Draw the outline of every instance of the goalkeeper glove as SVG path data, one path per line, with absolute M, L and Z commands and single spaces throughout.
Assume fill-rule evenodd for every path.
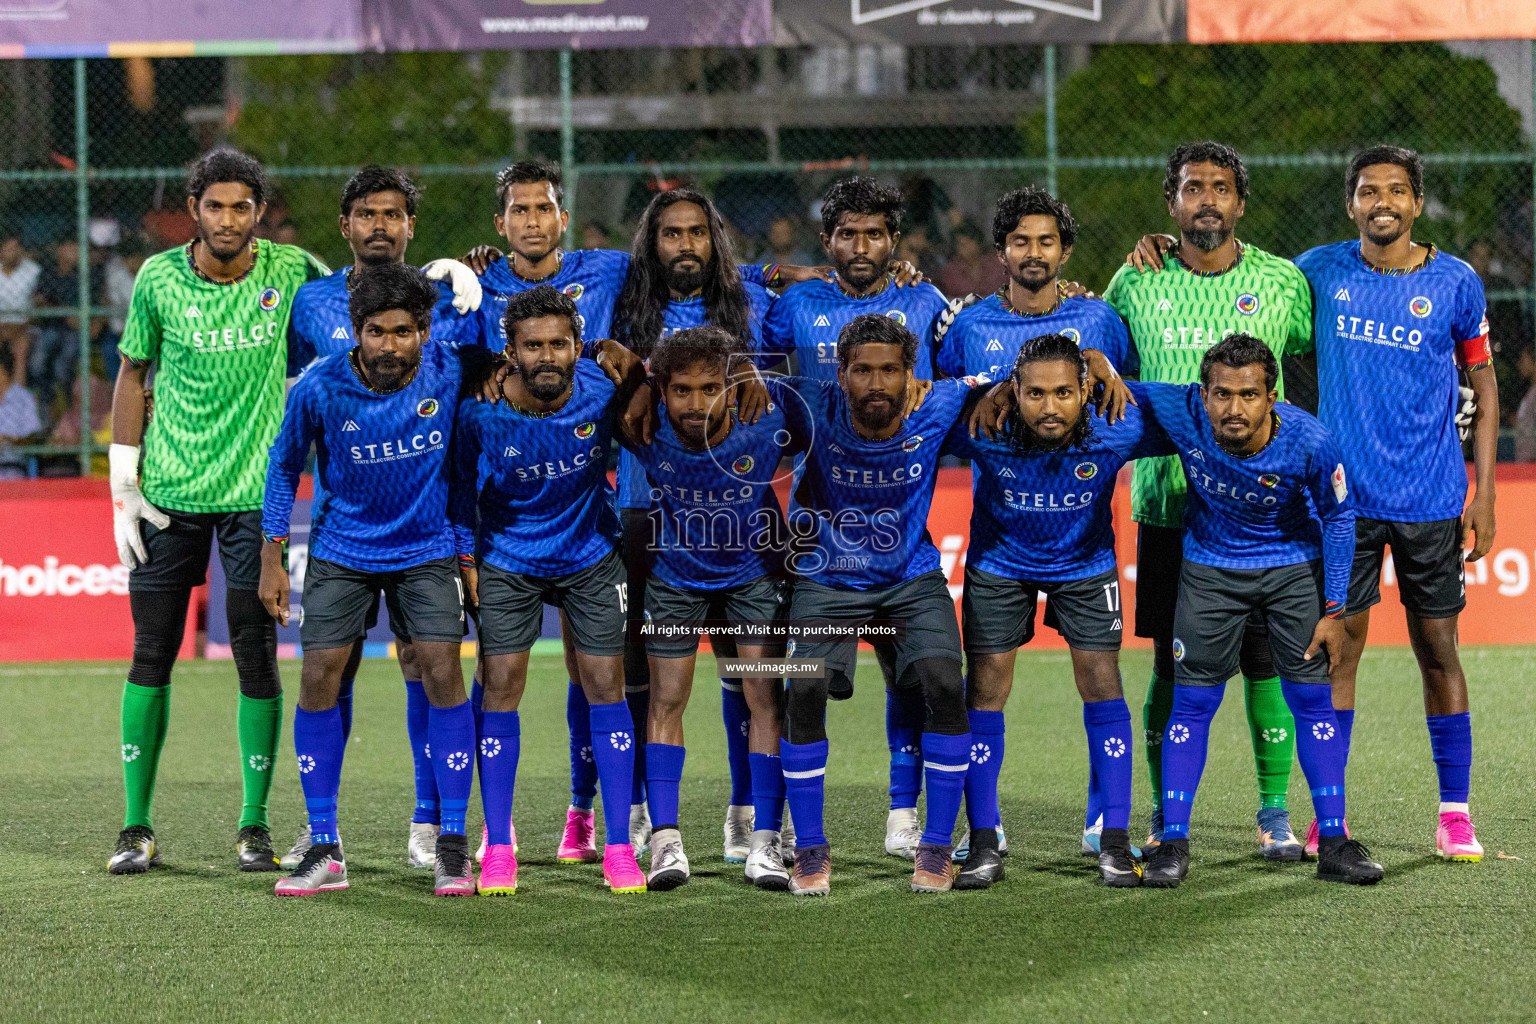
M 452 303 L 456 311 L 462 315 L 479 309 L 483 295 L 479 280 L 470 267 L 455 259 L 439 259 L 429 263 L 421 269 L 429 279 L 436 281 L 449 279 L 453 292 Z
M 112 443 L 109 449 L 109 478 L 112 501 L 114 538 L 120 562 L 131 570 L 148 561 L 139 521 L 143 520 L 162 530 L 168 528 L 170 520 L 164 513 L 146 501 L 139 488 L 138 477 L 139 447 Z

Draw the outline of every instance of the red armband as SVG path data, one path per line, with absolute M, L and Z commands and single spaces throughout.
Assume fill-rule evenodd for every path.
M 1492 360 L 1489 326 L 1485 315 L 1481 323 L 1480 336 L 1456 342 L 1456 359 L 1459 367 L 1466 369 L 1477 369 L 1491 364 Z

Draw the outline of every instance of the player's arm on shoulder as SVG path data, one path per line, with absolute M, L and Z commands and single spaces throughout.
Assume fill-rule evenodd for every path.
M 1135 269 L 1136 273 L 1162 270 L 1164 263 L 1163 256 L 1177 245 L 1178 239 L 1174 236 L 1162 233 L 1148 233 L 1141 238 L 1126 258 L 1126 265 Z
M 1082 351 L 1088 364 L 1088 381 L 1091 393 L 1097 390 L 1098 396 L 1094 401 L 1097 412 L 1111 422 L 1115 422 L 1122 418 L 1127 404 L 1135 404 L 1135 400 L 1112 363 L 1101 350 L 1086 349 Z
M 1126 382 L 1136 404 L 1125 409 L 1126 417 L 1117 424 L 1110 425 L 1105 429 L 1113 439 L 1113 447 L 1128 461 L 1146 458 L 1178 454 L 1178 449 L 1161 425 L 1155 405 L 1149 396 L 1145 385 L 1140 382 Z

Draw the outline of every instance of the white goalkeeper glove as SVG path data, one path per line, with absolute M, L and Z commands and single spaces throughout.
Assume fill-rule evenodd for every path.
M 1465 442 L 1471 433 L 1473 421 L 1477 410 L 1476 394 L 1474 390 L 1461 384 L 1458 388 L 1459 394 L 1458 405 L 1454 420 L 1461 441 Z
M 981 296 L 974 293 L 969 293 L 963 297 L 958 297 L 950 300 L 946 308 L 940 313 L 933 330 L 933 344 L 936 349 L 942 342 L 948 331 L 952 326 L 957 313 L 981 300 Z
M 430 280 L 438 281 L 446 279 L 450 281 L 453 292 L 452 304 L 457 312 L 462 315 L 479 309 L 483 295 L 479 280 L 470 267 L 455 259 L 439 259 L 429 263 L 421 269 Z
M 161 511 L 146 501 L 139 488 L 138 477 L 139 447 L 112 443 L 109 449 L 109 478 L 112 501 L 114 538 L 120 562 L 131 570 L 149 561 L 139 521 L 146 521 L 160 529 L 166 529 L 170 524 L 169 518 Z

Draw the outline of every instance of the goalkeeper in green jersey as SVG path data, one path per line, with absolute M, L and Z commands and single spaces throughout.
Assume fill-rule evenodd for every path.
M 1139 359 L 1141 380 L 1186 384 L 1196 382 L 1203 353 L 1230 334 L 1245 333 L 1260 339 L 1279 357 L 1306 353 L 1312 349 L 1312 300 L 1306 279 L 1292 263 L 1238 240 L 1234 233 L 1248 194 L 1248 174 L 1238 154 L 1224 144 L 1201 142 L 1179 146 L 1168 159 L 1164 189 L 1170 215 L 1178 222 L 1180 234 L 1164 259 L 1132 257 L 1138 265 L 1121 267 L 1103 296 L 1127 322 Z M 1133 517 L 1138 524 L 1135 633 L 1154 642 L 1154 668 L 1144 707 L 1146 750 L 1153 794 L 1149 847 L 1156 847 L 1162 827 L 1161 752 L 1174 694 L 1174 666 L 1183 649 L 1172 633 L 1181 567 L 1186 480 L 1177 457 L 1138 460 L 1132 486 Z M 1243 636 L 1240 661 L 1259 784 L 1258 839 L 1261 854 L 1272 860 L 1301 860 L 1303 847 L 1291 828 L 1285 801 L 1294 750 L 1294 722 L 1282 696 L 1280 680 L 1270 657 L 1270 639 L 1262 619 L 1252 618 Z
M 237 724 L 244 797 L 236 842 L 238 867 L 244 871 L 277 871 L 268 829 L 267 804 L 282 717 L 275 625 L 256 595 L 260 577 L 261 513 L 268 452 L 283 413 L 291 304 L 300 286 L 329 272 L 303 249 L 253 238 L 268 195 L 260 163 L 232 149 L 217 149 L 197 160 L 188 176 L 188 208 L 198 227 L 194 241 L 148 259 L 137 277 L 119 349 L 123 359 L 114 394 L 110 467 L 114 533 L 120 560 L 130 569 L 129 592 L 135 631 L 133 658 L 124 691 L 121 715 L 126 811 L 123 829 L 108 867 L 112 874 L 141 873 L 160 861 L 151 819 L 155 774 L 169 719 L 171 670 L 181 643 L 191 590 L 204 581 L 215 536 L 228 585 L 226 611 L 240 691 Z M 145 384 L 154 366 L 154 415 L 145 429 Z

